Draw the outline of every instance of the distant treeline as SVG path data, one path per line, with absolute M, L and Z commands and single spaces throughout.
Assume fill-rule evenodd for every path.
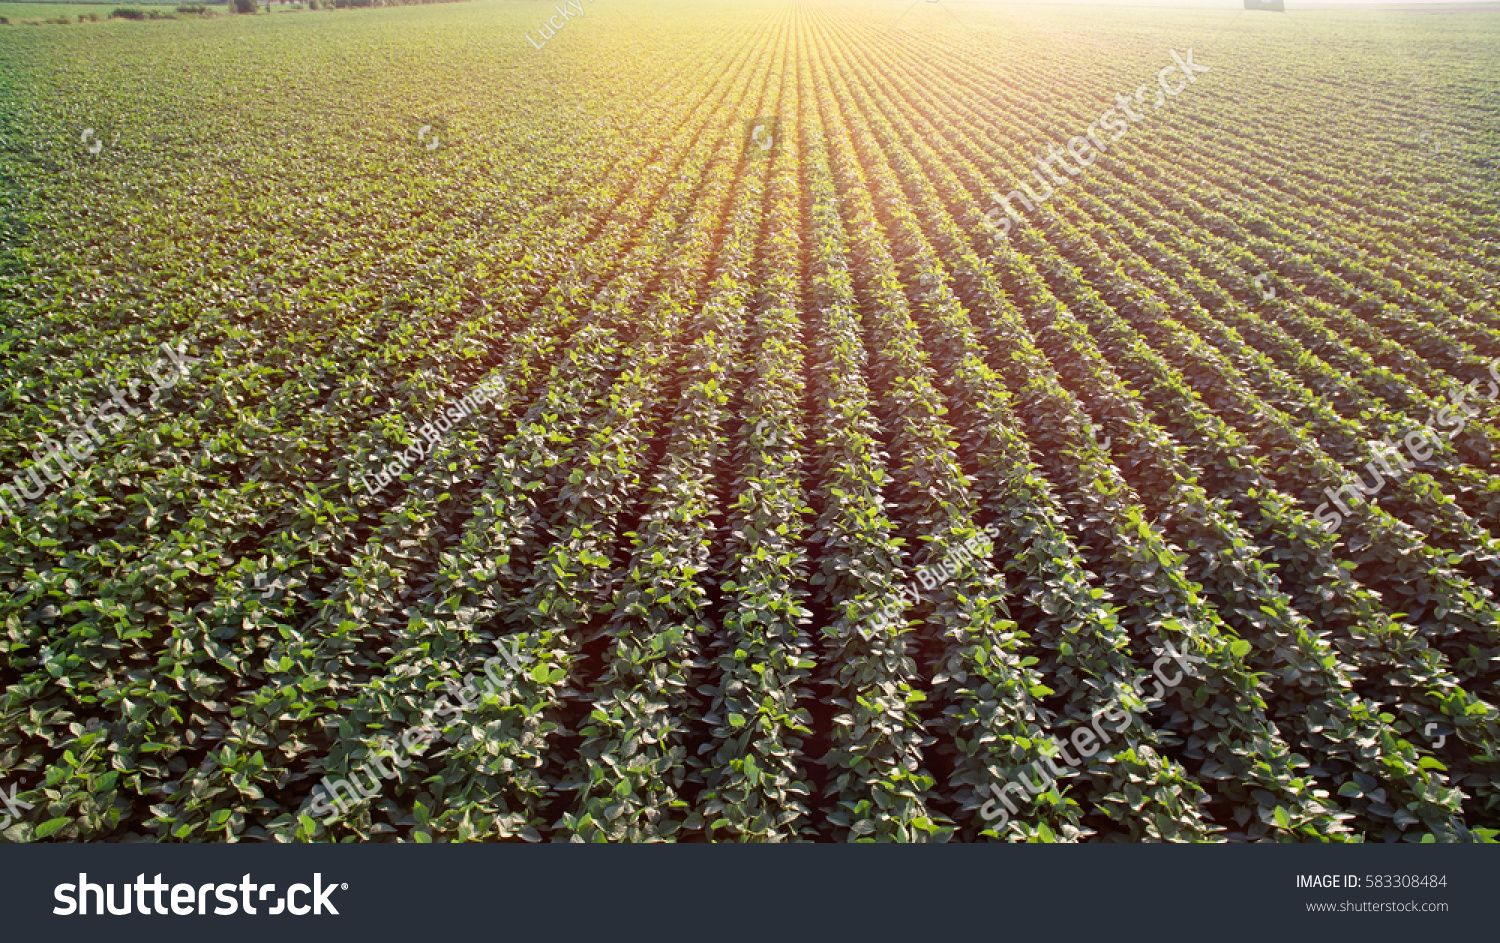
M 176 5 L 175 13 L 211 17 L 217 15 L 210 7 L 227 8 L 229 12 L 240 14 L 253 14 L 258 12 L 263 4 L 268 5 L 267 0 L 206 0 L 206 3 Z M 306 0 L 309 10 L 386 7 L 449 2 L 466 2 L 466 0 L 321 0 Z M 168 6 L 178 0 L 136 0 L 136 4 L 128 7 L 117 7 L 108 15 L 107 19 L 142 20 L 175 19 L 173 15 L 158 9 L 145 9 L 152 6 Z M 65 3 L 72 5 L 106 5 L 119 0 L 21 0 L 27 4 L 43 5 Z M 38 20 L 22 20 L 21 24 L 71 24 L 74 19 L 65 16 Z M 299 10 L 303 4 L 299 0 L 269 0 L 269 2 Z M 77 22 L 99 22 L 99 14 L 77 14 Z M 12 25 L 12 21 L 6 17 L 0 17 L 0 26 Z
M 205 6 L 225 8 L 233 5 L 231 0 L 205 0 L 201 3 L 181 6 L 182 0 L 132 0 L 132 6 L 149 6 L 176 7 L 176 12 L 207 12 L 198 8 Z M 328 8 L 397 6 L 439 2 L 464 2 L 464 0 L 385 0 L 381 2 L 350 2 L 340 3 L 335 0 L 322 0 L 321 6 Z M 120 0 L 15 0 L 15 2 L 29 6 L 59 5 L 76 6 L 84 5 L 99 6 L 119 5 Z M 270 0 L 277 5 L 300 5 L 308 0 Z M 315 1 L 310 6 L 315 9 L 320 5 Z M 264 4 L 265 0 L 256 0 L 257 5 Z M 118 10 L 130 9 L 116 6 Z
M 324 5 L 336 8 L 354 8 L 387 7 L 433 3 L 456 2 L 467 2 L 467 0 L 334 0 L 330 3 L 325 0 Z

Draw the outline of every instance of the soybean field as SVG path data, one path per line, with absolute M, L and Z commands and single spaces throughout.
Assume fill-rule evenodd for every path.
M 0 775 L 4 841 L 1494 842 L 1500 825 L 1500 10 L 1451 7 L 1061 6 L 955 0 L 475 0 L 416 6 L 315 5 L 0 26 Z

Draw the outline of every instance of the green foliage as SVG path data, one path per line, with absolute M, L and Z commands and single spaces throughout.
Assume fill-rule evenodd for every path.
M 1356 31 L 1311 23 L 1327 56 L 1309 65 L 1292 39 L 1264 32 L 996 242 L 981 219 L 1039 147 L 1090 121 L 1132 75 L 1139 29 L 1128 17 L 1030 8 L 978 30 L 920 4 L 900 29 L 868 30 L 853 13 L 750 4 L 706 11 L 693 27 L 653 21 L 652 43 L 584 16 L 542 52 L 472 43 L 534 29 L 535 4 L 491 4 L 363 16 L 200 23 L 208 9 L 110 45 L 77 30 L 7 33 L 6 43 L 43 42 L 82 84 L 37 82 L 31 56 L 0 58 L 0 83 L 31 95 L 0 143 L 1 485 L 28 471 L 41 438 L 60 440 L 146 371 L 164 341 L 199 359 L 188 379 L 99 431 L 98 448 L 0 523 L 0 781 L 35 809 L 4 830 L 5 841 L 1493 841 L 1500 826 L 1499 606 L 1500 406 L 1488 401 L 1424 463 L 1352 508 L 1334 533 L 1315 516 L 1326 489 L 1350 483 L 1386 439 L 1422 425 L 1500 352 L 1485 149 L 1453 118 L 1454 152 L 1418 148 L 1399 98 L 1357 114 L 1331 107 L 1392 81 Z M 1491 18 L 1425 17 L 1412 34 L 1434 53 L 1433 115 L 1471 112 L 1493 68 L 1452 23 L 1493 39 Z M 349 814 L 327 821 L 310 810 L 316 784 L 355 773 L 405 736 L 432 728 Z M 384 48 L 419 27 L 427 50 L 382 82 L 349 49 Z M 1051 758 L 1058 770 L 1002 820 L 980 810 Z M 418 441 L 452 421 L 376 496 L 360 480 Z M 747 155 L 746 116 L 774 115 L 778 147 Z M 1087 754 L 1076 735 L 1116 707 L 1129 715 Z M 1281 76 L 1271 90 L 1203 88 L 1233 72 Z M 193 42 L 194 30 L 256 31 L 254 44 Z M 487 379 L 500 392 L 468 414 L 455 405 Z M 171 81 L 118 82 L 146 61 Z M 711 57 L 696 39 L 708 28 L 732 43 Z M 1355 155 L 1326 160 L 1332 125 Z M 167 15 L 123 6 L 116 19 Z

